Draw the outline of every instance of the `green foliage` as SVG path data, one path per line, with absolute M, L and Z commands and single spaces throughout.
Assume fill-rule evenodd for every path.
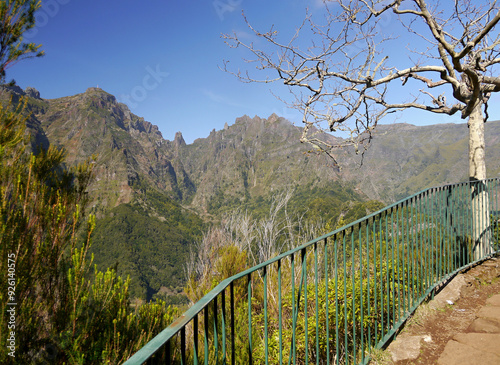
M 95 256 L 95 261 L 99 268 L 113 267 L 117 264 L 117 272 L 121 275 L 131 275 L 130 296 L 149 300 L 164 287 L 174 290 L 184 285 L 184 278 L 183 267 L 186 261 L 190 245 L 199 235 L 201 224 L 201 220 L 193 214 L 183 213 L 178 205 L 169 200 L 164 196 L 159 197 L 155 196 L 150 201 L 154 202 L 155 208 L 162 218 L 152 216 L 148 216 L 148 211 L 138 204 L 122 204 L 108 212 L 107 216 L 97 221 L 97 226 L 94 234 L 92 251 Z
M 89 258 L 91 234 L 95 228 L 95 218 L 89 215 L 82 244 L 78 243 L 78 230 L 83 220 L 87 196 L 86 191 L 92 177 L 92 164 L 88 162 L 68 170 L 64 168 L 64 151 L 52 147 L 35 155 L 26 153 L 25 120 L 22 116 L 22 103 L 14 110 L 0 106 L 0 271 L 13 274 L 0 276 L 0 309 L 1 313 L 0 336 L 0 363 L 103 364 L 119 364 L 140 348 L 170 323 L 177 314 L 177 309 L 170 307 L 160 300 L 132 309 L 129 299 L 129 279 L 123 280 L 114 269 L 99 271 L 93 264 L 93 257 Z M 9 356 L 7 342 L 11 332 L 15 332 L 15 357 Z M 15 309 L 15 327 L 8 327 L 11 315 L 6 310 Z
M 163 301 L 150 302 L 139 307 L 133 312 L 130 305 L 128 291 L 130 279 L 124 281 L 112 268 L 103 273 L 95 268 L 94 280 L 85 279 L 92 264 L 92 260 L 87 260 L 86 255 L 89 245 L 85 245 L 79 250 L 75 250 L 72 257 L 73 265 L 68 271 L 67 275 L 69 291 L 66 312 L 68 320 L 55 335 L 47 347 L 52 349 L 51 355 L 53 363 L 90 364 L 120 364 L 143 346 L 162 330 L 169 325 L 178 314 L 177 309 L 166 305 Z M 47 357 L 50 353 L 46 351 L 40 355 Z
M 245 270 L 248 266 L 248 260 L 247 253 L 240 250 L 237 246 L 232 246 L 216 247 L 210 253 L 210 266 L 205 268 L 204 272 L 197 276 L 194 272 L 189 278 L 185 288 L 185 292 L 192 303 L 195 303 L 219 284 L 223 280 Z M 240 293 L 239 297 L 243 297 L 244 286 L 238 286 L 235 292 Z
M 91 175 L 91 167 L 89 163 L 80 165 L 70 171 L 63 169 L 64 152 L 51 147 L 36 156 L 25 153 L 24 127 L 25 119 L 21 115 L 22 103 L 14 110 L 0 106 L 0 217 L 1 221 L 0 238 L 0 269 L 7 273 L 8 258 L 14 257 L 15 277 L 15 299 L 17 303 L 16 332 L 18 344 L 27 357 L 29 349 L 42 348 L 46 339 L 43 333 L 50 332 L 52 324 L 44 319 L 48 313 L 59 313 L 66 288 L 66 284 L 61 275 L 68 263 L 64 258 L 66 248 L 73 249 L 75 245 L 75 234 L 81 220 L 81 211 L 86 199 L 85 190 Z M 6 311 L 7 278 L 3 276 L 0 282 L 2 314 Z M 2 324 L 2 341 L 6 340 L 5 331 L 7 327 Z
M 43 56 L 44 52 L 39 50 L 41 46 L 34 43 L 29 43 L 23 42 L 22 34 L 35 26 L 35 11 L 41 7 L 41 0 L 14 0 L 12 1 L 0 1 L 0 81 L 3 82 L 5 78 L 5 70 L 9 67 L 23 59 Z

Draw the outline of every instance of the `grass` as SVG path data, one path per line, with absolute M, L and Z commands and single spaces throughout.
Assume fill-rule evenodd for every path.
M 388 351 L 385 351 L 381 349 L 375 349 L 375 348 L 371 350 L 370 362 L 368 363 L 371 365 L 390 365 L 394 364 L 392 360 L 391 355 Z
M 408 328 L 409 326 L 416 325 L 421 327 L 425 326 L 425 323 L 428 318 L 433 315 L 434 311 L 428 304 L 423 304 L 418 307 L 414 313 L 408 320 L 406 326 L 405 324 L 405 328 Z

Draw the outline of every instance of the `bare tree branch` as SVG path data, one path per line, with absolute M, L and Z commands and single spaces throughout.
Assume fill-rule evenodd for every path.
M 495 74 L 500 63 L 500 36 L 496 28 L 500 20 L 500 8 L 494 0 L 478 3 L 467 0 L 456 0 L 451 8 L 437 2 L 429 5 L 426 0 L 337 0 L 334 5 L 325 2 L 324 19 L 320 21 L 309 13 L 288 42 L 279 41 L 280 34 L 273 28 L 264 33 L 258 31 L 245 20 L 255 36 L 265 40 L 271 51 L 264 48 L 256 49 L 253 43 L 247 44 L 235 34 L 222 36 L 231 47 L 242 47 L 250 52 L 257 67 L 244 72 L 231 70 L 226 61 L 223 68 L 245 82 L 281 82 L 295 93 L 294 107 L 302 112 L 304 127 L 300 141 L 311 143 L 320 152 L 324 152 L 333 157 L 333 150 L 340 147 L 351 146 L 362 153 L 371 140 L 371 133 L 381 119 L 394 112 L 406 109 L 419 109 L 441 114 L 453 115 L 460 111 L 462 119 L 469 118 L 480 106 L 486 112 L 490 93 L 500 91 L 500 78 Z M 391 30 L 398 32 L 412 47 L 411 53 L 419 55 L 420 59 L 414 63 L 398 61 L 389 66 L 393 47 L 401 48 L 401 44 L 383 26 L 384 17 L 391 19 Z M 416 89 L 419 93 L 410 99 L 392 91 L 396 87 L 413 88 L 405 94 L 410 96 Z M 329 135 L 333 132 L 342 133 L 343 139 L 335 139 Z M 424 88 L 414 88 L 416 80 Z M 310 47 L 304 47 L 304 36 Z M 399 62 L 404 67 L 396 67 Z

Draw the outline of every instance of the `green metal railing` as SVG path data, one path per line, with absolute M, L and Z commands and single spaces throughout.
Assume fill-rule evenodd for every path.
M 381 348 L 391 339 L 410 314 L 440 286 L 458 272 L 497 253 L 499 249 L 498 209 L 499 179 L 492 179 L 431 188 L 425 190 L 366 217 L 309 242 L 223 281 L 179 318 L 136 353 L 125 364 L 159 363 L 200 364 L 334 364 L 367 364 L 372 348 Z

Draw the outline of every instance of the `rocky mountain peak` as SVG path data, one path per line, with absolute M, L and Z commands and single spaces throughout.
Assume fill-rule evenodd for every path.
M 30 97 L 41 100 L 40 96 L 40 92 L 36 89 L 32 87 L 26 87 L 25 92 L 25 94 L 29 96 Z
M 86 98 L 90 98 L 92 99 L 97 98 L 103 101 L 112 103 L 116 103 L 117 101 L 115 96 L 106 92 L 102 89 L 98 87 L 90 87 L 85 91 L 84 96 Z
M 273 123 L 277 121 L 279 121 L 280 117 L 277 114 L 273 113 L 268 117 L 267 121 L 271 123 Z
M 20 95 L 25 95 L 25 93 L 18 85 L 14 85 L 4 84 L 5 85 L 0 85 L 0 89 L 9 93 Z
M 174 145 L 177 147 L 181 146 L 185 146 L 186 144 L 186 143 L 183 137 L 181 132 L 179 131 L 180 132 L 176 132 L 174 139 Z

